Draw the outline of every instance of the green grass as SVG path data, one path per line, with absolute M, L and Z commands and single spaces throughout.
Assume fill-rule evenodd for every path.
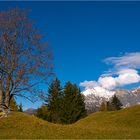
M 75 123 L 76 124 L 66 125 L 54 124 L 44 121 L 33 116 L 30 116 L 23 113 L 20 113 L 16 112 L 12 114 L 8 117 L 6 118 L 0 119 L 0 138 L 2 139 L 6 138 L 6 139 L 10 138 L 14 139 L 15 138 L 23 138 L 27 139 L 28 138 L 32 139 L 34 138 L 38 139 L 45 138 L 45 139 L 50 138 L 71 138 L 75 139 L 78 138 L 82 139 L 87 138 L 102 138 L 106 139 L 108 138 L 112 139 L 114 138 L 118 139 L 123 138 L 123 139 L 132 138 L 134 139 L 139 138 L 140 140 L 140 106 L 138 105 L 139 106 L 134 106 L 130 108 L 124 109 L 119 111 L 109 112 L 100 112 L 92 114 L 85 118 Z

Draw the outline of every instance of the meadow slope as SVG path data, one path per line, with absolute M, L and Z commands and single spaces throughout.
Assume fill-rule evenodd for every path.
M 71 125 L 67 125 L 53 124 L 35 117 L 34 116 L 30 116 L 26 114 L 17 112 L 13 113 L 8 117 L 6 118 L 0 119 L 0 139 L 9 138 L 15 139 L 16 138 L 33 138 L 31 139 L 35 138 L 39 139 L 48 138 L 79 138 L 83 139 L 86 138 L 105 138 L 103 139 L 112 138 L 110 139 L 117 138 L 124 138 L 122 139 L 131 138 L 140 138 L 140 105 L 136 106 L 134 106 L 129 108 L 118 111 L 110 112 L 100 112 L 92 114 L 85 118 Z

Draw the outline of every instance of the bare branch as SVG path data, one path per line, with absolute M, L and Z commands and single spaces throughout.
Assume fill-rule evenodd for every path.
M 50 49 L 51 48 L 46 45 L 48 43 L 43 42 L 41 38 L 42 36 L 37 28 L 32 23 L 28 17 L 28 15 L 27 11 L 18 9 L 11 9 L 9 10 L 0 12 L 0 67 L 0 77 L 2 82 L 1 87 L 4 95 L 5 93 L 5 98 L 9 98 L 8 102 L 9 100 L 10 102 L 10 97 L 14 95 L 21 95 L 22 91 L 33 94 L 34 89 L 38 90 L 37 85 L 42 83 L 46 80 L 47 81 L 49 77 L 53 75 L 52 71 L 53 67 L 52 62 L 52 54 Z

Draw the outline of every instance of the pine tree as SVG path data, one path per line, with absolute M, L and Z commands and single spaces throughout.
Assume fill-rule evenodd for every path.
M 39 108 L 38 108 L 35 115 L 40 118 L 45 119 L 43 120 L 48 120 L 49 114 L 48 110 L 46 106 L 43 105 Z
M 47 106 L 49 112 L 48 121 L 56 123 L 61 121 L 60 120 L 59 114 L 61 109 L 61 102 L 62 90 L 60 85 L 60 81 L 56 78 L 52 83 L 49 88 L 48 91 Z
M 75 122 L 80 119 L 88 115 L 87 114 L 85 107 L 84 99 L 84 95 L 82 95 L 80 89 L 77 87 L 76 86 L 77 91 L 76 89 L 77 93 L 76 91 L 76 97 L 74 102 L 75 104 L 75 108 L 74 106 L 75 111 L 74 111 L 73 116 L 74 120 L 73 118 L 72 121 Z
M 86 113 L 84 101 L 84 97 L 81 95 L 80 90 L 75 84 L 73 85 L 69 82 L 67 82 L 64 88 L 63 97 L 63 101 L 61 115 L 61 119 L 62 123 L 64 123 L 68 124 L 73 123 L 75 122 L 81 118 L 85 117 L 86 115 Z
M 122 106 L 122 104 L 116 95 L 114 95 L 112 99 L 111 103 L 113 110 L 120 110 Z
M 19 106 L 18 105 L 18 110 L 19 112 L 23 112 L 23 107 L 21 102 Z
M 69 82 L 67 82 L 64 88 L 63 94 L 61 108 L 62 106 L 61 115 L 60 113 L 60 118 L 62 123 L 70 123 L 71 117 L 72 107 L 73 109 L 72 105 L 73 107 L 72 101 L 73 99 L 71 98 L 74 98 L 74 94 L 72 97 L 71 93 L 73 93 L 72 90 L 72 84 Z
M 106 103 L 107 102 L 102 102 L 100 106 L 99 111 L 106 111 L 107 109 L 107 107 L 105 106 L 107 106 Z
M 111 111 L 114 110 L 114 109 L 110 101 L 107 101 L 107 111 Z
M 10 104 L 10 108 L 14 111 L 18 111 L 18 106 L 15 99 L 12 97 Z

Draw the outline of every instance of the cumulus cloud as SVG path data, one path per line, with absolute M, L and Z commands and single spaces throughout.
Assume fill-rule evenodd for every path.
M 113 89 L 118 86 L 123 86 L 129 84 L 137 83 L 140 82 L 140 75 L 139 75 L 137 70 L 131 69 L 123 69 L 119 70 L 116 74 L 118 76 L 112 77 L 114 76 L 110 77 L 112 76 L 107 77 L 109 76 L 104 77 L 100 77 L 98 81 L 102 87 L 106 88 L 107 89 Z
M 137 70 L 131 69 L 122 69 L 124 70 L 120 70 L 119 73 L 118 71 L 119 75 L 116 79 L 116 86 L 121 86 L 129 84 L 137 83 L 140 82 L 140 75 L 139 75 Z
M 119 86 L 124 86 L 126 85 L 140 82 L 140 76 L 137 69 L 140 69 L 140 52 L 135 52 L 137 53 L 128 53 L 123 56 L 117 57 L 110 57 L 105 59 L 105 62 L 108 64 L 112 64 L 115 66 L 110 70 L 107 72 L 109 73 L 103 74 L 99 77 L 97 81 L 85 81 L 80 83 L 80 87 L 81 86 L 85 87 L 85 91 L 87 90 L 86 94 L 89 92 L 88 89 L 93 89 L 94 87 L 94 93 L 98 94 L 97 93 L 101 95 L 101 93 L 104 94 L 104 92 L 111 94 L 114 94 L 111 92 L 109 92 L 113 89 Z
M 114 77 L 109 77 L 111 76 L 107 77 L 99 77 L 98 82 L 102 87 L 108 89 L 112 89 L 116 87 L 116 82 Z
M 100 86 L 106 89 L 111 90 L 117 87 L 118 86 L 122 86 L 126 85 L 140 82 L 140 75 L 139 75 L 137 70 L 131 69 L 123 69 L 119 71 L 118 71 L 115 77 L 112 76 L 111 78 L 111 76 L 99 77 L 100 78 L 96 81 L 85 81 L 80 83 L 80 87 L 81 86 L 85 87 L 85 89 L 90 89 Z
M 80 86 L 85 87 L 85 89 L 90 89 L 94 88 L 99 85 L 98 82 L 94 81 L 86 81 L 88 80 L 85 81 L 80 83 Z

